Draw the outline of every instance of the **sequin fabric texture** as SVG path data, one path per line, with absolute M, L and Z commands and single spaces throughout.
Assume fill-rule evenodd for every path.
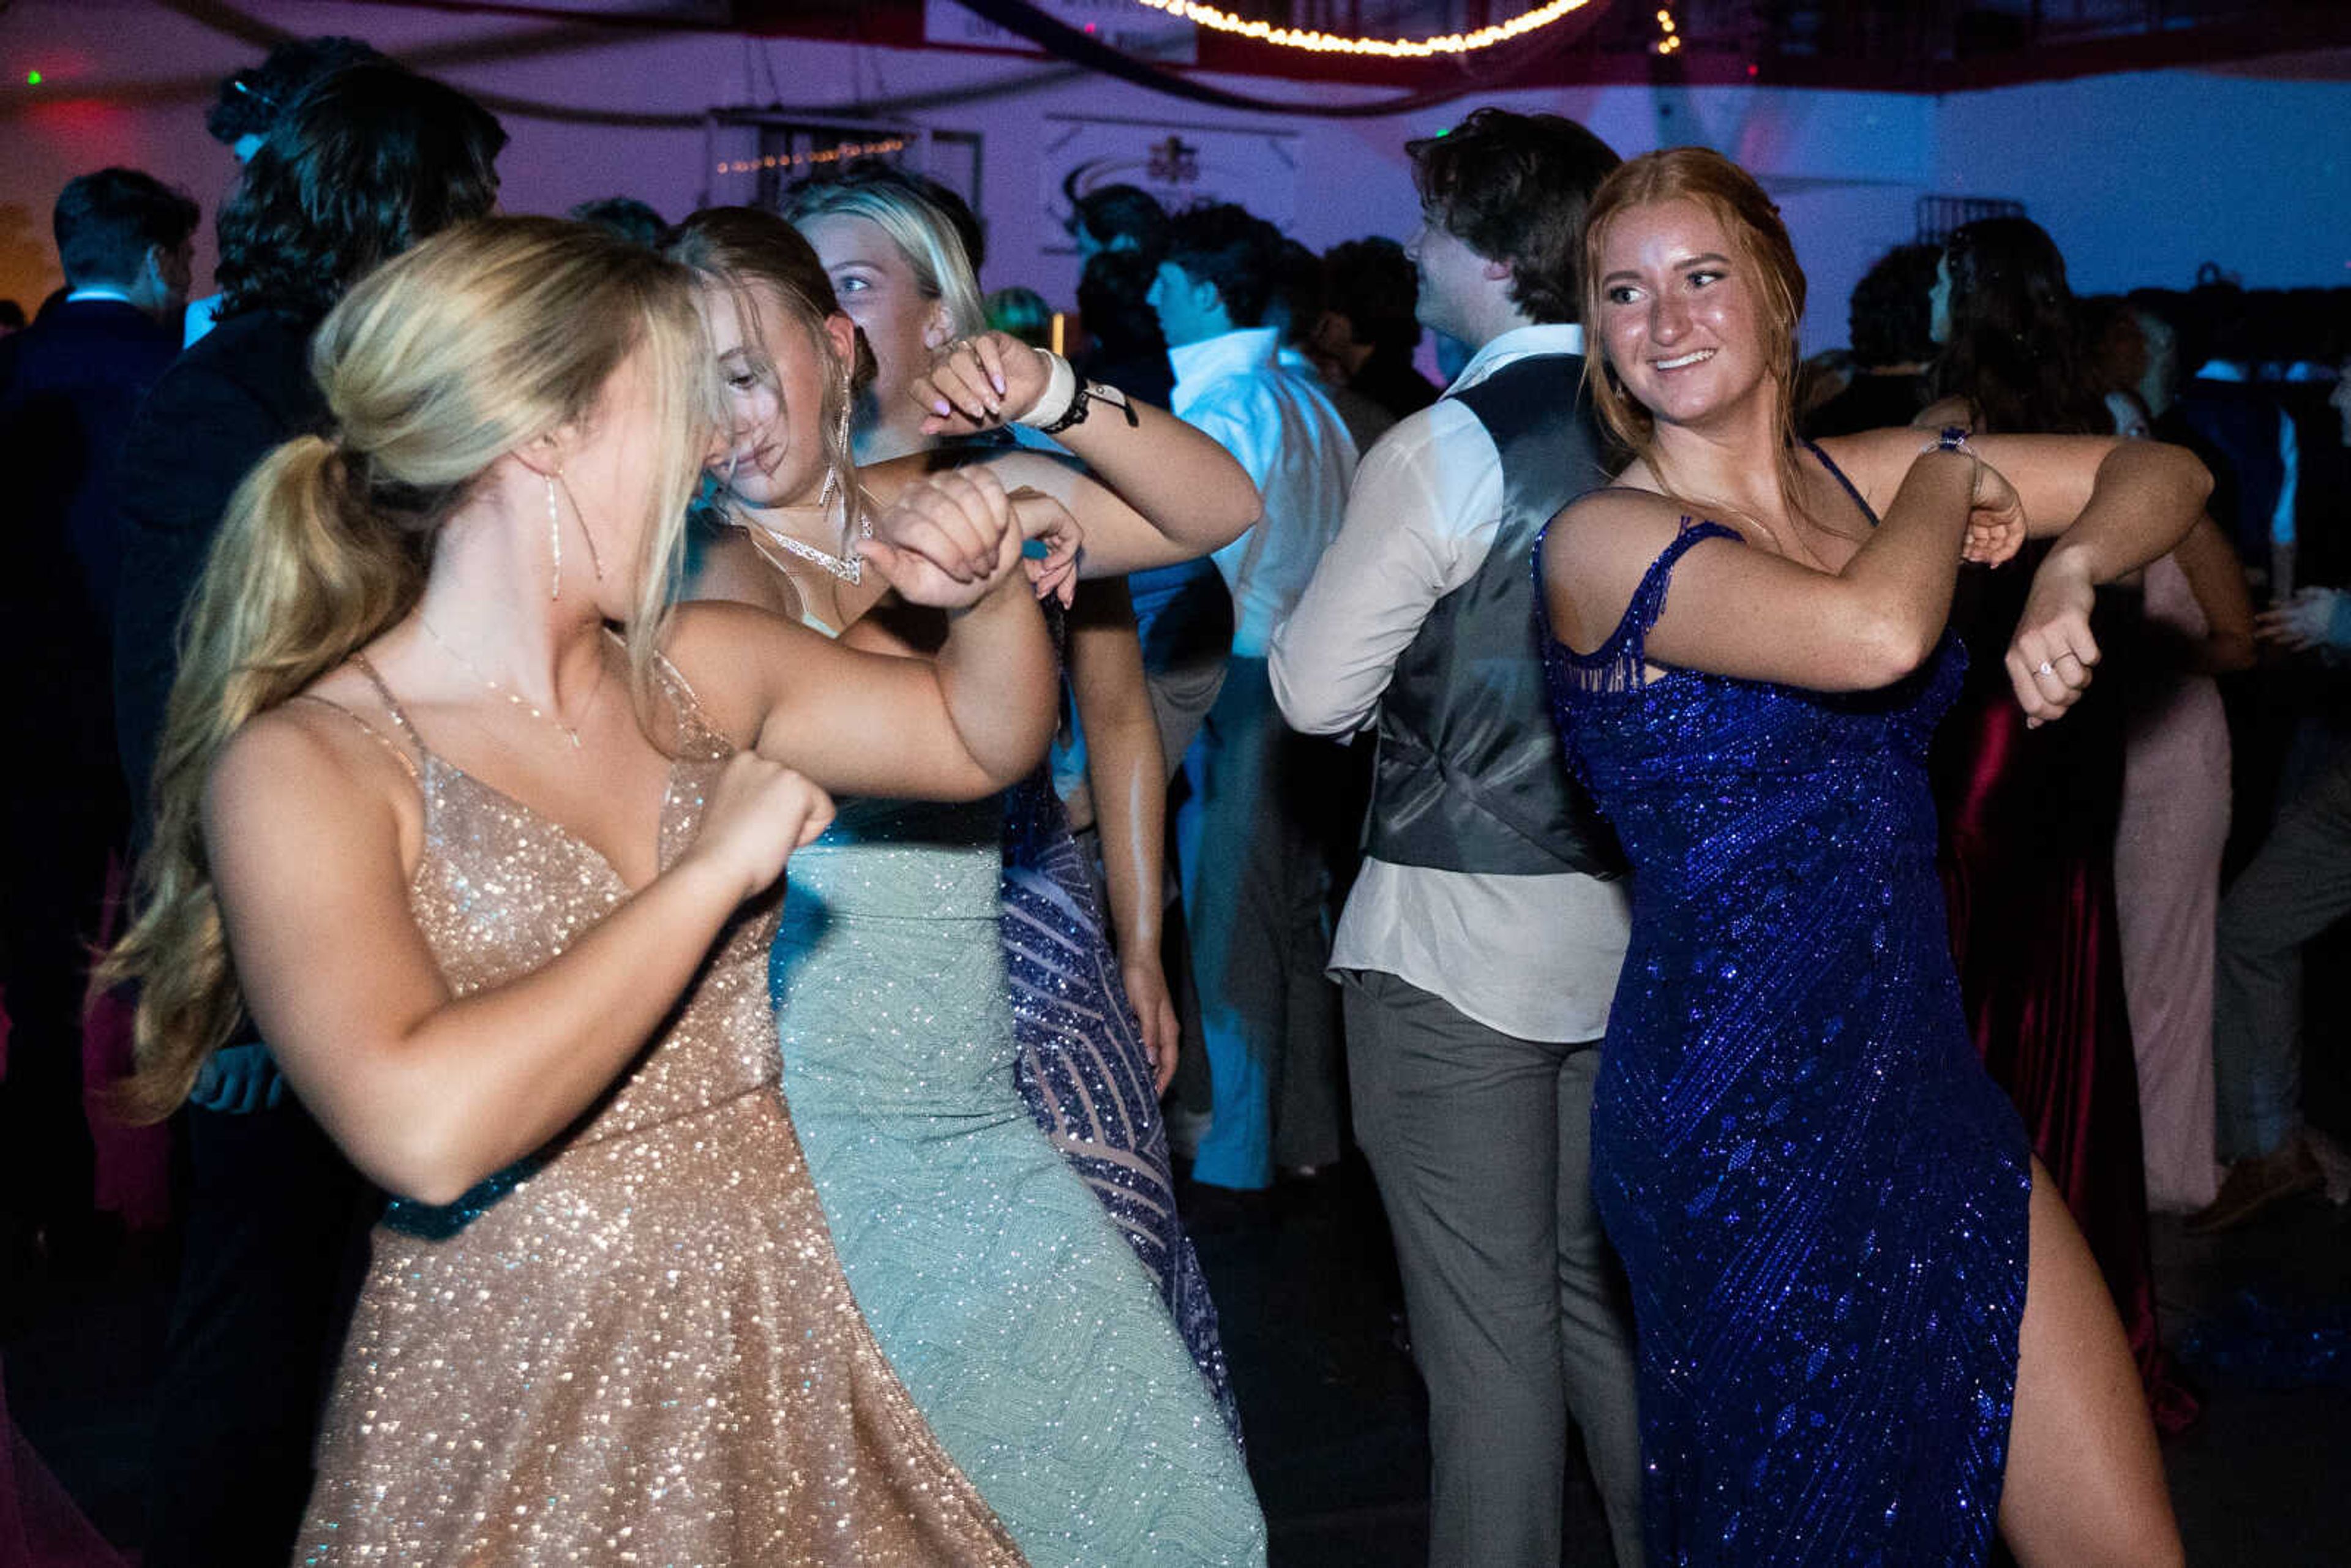
M 558 1145 L 446 1209 L 395 1202 L 379 1229 L 329 1410 L 297 1562 L 307 1564 L 632 1564 L 1019 1565 L 1019 1552 L 925 1425 L 865 1328 L 839 1266 L 790 1123 L 776 1093 L 776 1038 L 765 988 L 773 907 L 732 926 L 671 1024 L 608 1099 Z M 590 848 L 545 818 L 441 760 L 416 741 L 425 844 L 410 905 L 454 992 L 466 995 L 540 967 L 627 896 L 618 874 Z M 726 744 L 692 718 L 690 698 L 672 681 L 689 719 L 659 829 L 664 866 L 691 842 Z
M 1958 996 L 1935 861 L 1937 826 L 1923 766 L 1928 737 L 1958 692 L 1964 655 L 1948 636 L 1930 663 L 1897 686 L 1845 697 L 1677 669 L 1645 685 L 1645 643 L 1683 550 L 1737 533 L 1706 522 L 1686 528 L 1651 568 L 1609 642 L 1583 657 L 1543 635 L 1555 718 L 1573 765 L 1617 830 L 1634 866 L 1632 940 L 1615 998 L 1593 1118 L 1594 1197 L 1631 1281 L 1637 1324 L 1647 1562 L 1665 1565 L 1942 1565 L 1982 1563 L 1994 1529 L 2012 1400 L 2026 1265 L 2028 1149 L 2016 1113 L 1979 1066 Z
M 883 1349 L 940 1438 L 1033 1563 L 1100 1565 L 1258 1563 L 1265 1557 L 1264 1526 L 1240 1454 L 1150 1274 L 1099 1201 L 1033 1120 L 1014 1085 L 1015 1042 L 999 927 L 1003 800 L 995 797 L 957 807 L 864 800 L 845 801 L 827 835 L 797 853 L 770 968 L 783 1051 L 785 1092 L 853 1291 Z
M 1151 1272 L 1237 1442 L 1242 1431 L 1207 1282 L 1176 1210 L 1166 1136 L 1150 1061 L 1108 937 L 1095 873 L 1070 830 L 1067 811 L 1042 768 L 1006 796 L 1001 928 L 1019 1054 L 1015 1082 L 1033 1118 L 1082 1177 Z

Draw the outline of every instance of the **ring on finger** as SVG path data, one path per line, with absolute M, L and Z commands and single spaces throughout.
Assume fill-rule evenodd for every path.
M 2034 674 L 2040 676 L 2053 676 L 2054 673 L 2053 663 L 2048 659 L 2044 659 L 2032 670 Z

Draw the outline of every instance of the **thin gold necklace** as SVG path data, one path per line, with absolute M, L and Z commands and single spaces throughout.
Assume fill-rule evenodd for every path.
M 491 692 L 497 694 L 539 720 L 561 732 L 575 751 L 584 749 L 579 729 L 547 713 L 515 691 L 487 674 L 444 639 L 420 612 L 417 618 L 420 626 L 434 643 Z M 600 648 L 598 684 L 588 700 L 592 703 L 596 690 L 600 690 L 603 674 L 603 664 Z

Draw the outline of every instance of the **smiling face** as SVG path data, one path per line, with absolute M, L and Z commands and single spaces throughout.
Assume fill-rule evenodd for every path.
M 904 403 L 914 378 L 928 368 L 933 352 L 952 340 L 954 333 L 948 309 L 937 296 L 925 293 L 913 264 L 884 230 L 871 219 L 843 212 L 805 217 L 795 225 L 814 249 L 831 280 L 842 311 L 864 332 L 877 367 L 872 393 L 876 406 L 890 411 Z
M 1739 261 L 1737 248 L 1714 214 L 1693 199 L 1680 198 L 1626 208 L 1609 222 L 1599 246 L 1596 335 L 1625 391 L 1661 423 L 1699 423 L 1771 387 L 1772 359 L 1766 341 L 1766 311 L 1751 267 Z
M 822 351 L 815 335 L 773 285 L 754 280 L 735 287 L 706 284 L 698 291 L 726 392 L 728 419 L 722 451 L 711 471 L 739 501 L 755 507 L 812 503 L 822 487 L 828 459 L 821 436 L 826 382 L 853 352 L 853 327 L 847 316 L 833 316 L 823 323 L 831 353 Z

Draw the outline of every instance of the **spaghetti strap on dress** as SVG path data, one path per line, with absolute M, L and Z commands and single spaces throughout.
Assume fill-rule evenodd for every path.
M 1834 695 L 1677 668 L 1648 675 L 1645 641 L 1691 547 L 1734 531 L 1703 521 L 1685 528 L 1655 559 L 1607 643 L 1583 656 L 1544 636 L 1554 716 L 1570 757 L 1616 829 L 1634 865 L 1632 937 L 1614 1005 L 1593 1113 L 1592 1166 L 1596 1201 L 1631 1281 L 1637 1322 L 1647 1560 L 1654 1565 L 1948 1565 L 1982 1563 L 1990 1548 L 2004 1464 L 2024 1291 L 2029 1162 L 2018 1117 L 1979 1065 L 1959 1002 L 1935 867 L 1937 825 L 1923 764 L 1928 736 L 1957 691 L 1964 657 L 1948 637 L 1920 671 L 1883 691 Z

